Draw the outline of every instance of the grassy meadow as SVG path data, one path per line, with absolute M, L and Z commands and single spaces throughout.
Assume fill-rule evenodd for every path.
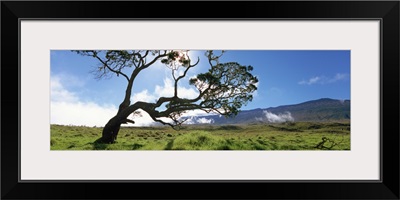
M 108 144 L 94 143 L 94 141 L 101 137 L 102 127 L 96 127 L 72 126 L 51 125 L 51 135 L 50 146 L 51 150 L 350 150 L 350 123 L 326 122 L 320 123 L 308 122 L 285 123 L 273 124 L 228 125 L 185 125 L 178 131 L 168 127 L 121 127 L 116 143 L 112 144 Z

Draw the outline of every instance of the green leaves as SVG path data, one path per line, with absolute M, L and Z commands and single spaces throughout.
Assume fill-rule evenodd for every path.
M 253 96 L 252 93 L 257 89 L 256 84 L 258 81 L 257 77 L 253 76 L 250 72 L 254 68 L 251 66 L 243 66 L 236 62 L 230 62 L 226 63 L 220 63 L 211 67 L 208 72 L 196 75 L 198 76 L 189 80 L 189 84 L 195 85 L 202 95 L 202 105 L 209 108 L 217 111 L 226 116 L 236 116 L 242 106 L 253 100 Z
M 198 80 L 198 78 L 191 78 L 189 81 L 190 86 L 191 85 L 195 85 L 195 84 Z
M 188 67 L 190 64 L 190 60 L 188 56 L 187 55 L 187 51 L 170 51 L 169 53 L 168 51 L 166 58 L 164 58 L 161 60 L 161 64 L 162 63 L 170 67 L 170 68 L 174 68 L 176 65 L 180 65 L 186 67 Z
M 171 69 L 175 87 L 173 97 L 160 97 L 155 104 L 143 102 L 143 105 L 153 105 L 149 107 L 141 107 L 141 109 L 148 113 L 154 121 L 174 126 L 166 122 L 162 122 L 161 118 L 169 118 L 179 125 L 179 118 L 185 111 L 199 109 L 209 113 L 213 111 L 225 116 L 230 117 L 237 115 L 239 113 L 242 106 L 253 100 L 253 92 L 257 90 L 257 77 L 253 76 L 251 72 L 254 68 L 251 66 L 242 65 L 236 62 L 232 62 L 220 63 L 220 58 L 225 52 L 208 50 L 204 55 L 210 65 L 208 72 L 198 74 L 196 77 L 189 79 L 189 84 L 197 88 L 199 92 L 198 96 L 191 99 L 179 98 L 178 89 L 178 81 L 183 80 L 189 70 L 199 63 L 200 57 L 195 63 L 191 63 L 188 52 L 184 50 L 111 50 L 104 51 L 88 50 L 83 51 L 79 50 L 75 52 L 81 55 L 95 57 L 100 63 L 100 67 L 96 68 L 100 78 L 104 77 L 109 74 L 119 76 L 123 76 L 128 82 L 126 93 L 124 99 L 129 99 L 132 89 L 132 83 L 142 70 L 152 66 L 157 62 L 161 62 Z M 164 111 L 154 109 L 161 107 L 161 105 L 166 105 Z M 180 67 L 184 67 L 183 71 Z M 127 73 L 124 72 L 128 69 Z

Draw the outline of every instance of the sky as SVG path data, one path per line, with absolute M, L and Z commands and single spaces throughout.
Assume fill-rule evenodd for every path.
M 346 50 L 229 50 L 221 57 L 220 62 L 237 62 L 243 65 L 250 65 L 254 68 L 252 72 L 259 80 L 253 101 L 242 107 L 241 110 L 260 108 L 266 108 L 300 103 L 321 98 L 329 98 L 343 100 L 350 100 L 350 51 Z M 125 92 L 127 81 L 120 75 L 98 80 L 92 72 L 101 63 L 92 57 L 82 56 L 68 50 L 50 50 L 50 69 L 51 123 L 67 125 L 104 126 L 110 118 L 116 114 L 118 106 L 122 102 Z M 134 83 L 131 99 L 132 103 L 136 101 L 153 101 L 161 96 L 170 96 L 173 90 L 171 70 L 161 63 L 157 63 L 140 73 Z M 192 60 L 200 59 L 199 64 L 188 72 L 187 76 L 179 82 L 178 92 L 180 97 L 194 97 L 197 93 L 197 89 L 188 84 L 189 78 L 208 70 L 209 66 L 203 51 L 190 50 L 189 55 Z M 150 125 L 153 121 L 144 113 L 141 117 L 135 117 L 136 126 Z M 203 111 L 193 111 L 186 114 L 188 116 L 204 115 Z

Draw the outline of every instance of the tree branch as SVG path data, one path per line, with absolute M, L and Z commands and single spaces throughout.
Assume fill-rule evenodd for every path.
M 179 80 L 185 77 L 190 68 L 194 67 L 195 66 L 199 63 L 200 59 L 198 58 L 197 62 L 195 64 L 191 65 L 190 63 L 188 67 L 187 65 L 187 67 L 184 71 L 184 73 L 177 78 L 176 77 L 176 80 L 173 72 L 173 77 L 175 81 L 174 88 L 175 86 L 174 91 L 174 96 L 177 97 L 178 83 Z M 174 70 L 172 71 L 174 72 Z M 190 58 L 189 59 L 190 61 Z
M 160 58 L 167 56 L 166 50 L 164 54 L 160 54 L 156 56 L 153 60 L 148 63 L 141 66 L 140 69 L 142 70 L 147 68 L 153 64 Z
M 118 75 L 120 74 L 125 77 L 128 82 L 129 80 L 128 76 L 119 70 L 120 71 L 117 71 L 113 69 L 96 54 L 97 55 L 92 55 L 99 60 L 106 68 L 112 72 L 117 74 Z
M 246 67 L 234 62 L 226 63 L 219 63 L 219 59 L 224 52 L 219 55 L 214 55 L 212 51 L 207 51 L 206 55 L 211 66 L 208 72 L 200 74 L 195 78 L 190 79 L 190 85 L 194 85 L 198 89 L 199 93 L 197 97 L 191 99 L 178 97 L 178 84 L 183 78 L 187 76 L 189 70 L 199 64 L 200 58 L 193 64 L 191 64 L 189 56 L 185 54 L 180 54 L 176 51 L 167 50 L 155 51 L 147 50 L 145 51 L 107 51 L 104 60 L 97 54 L 101 51 L 78 51 L 80 54 L 94 57 L 100 61 L 103 65 L 103 69 L 122 75 L 128 80 L 128 84 L 126 88 L 124 101 L 120 105 L 117 115 L 113 118 L 115 123 L 134 123 L 134 121 L 127 119 L 129 115 L 140 109 L 149 114 L 154 121 L 174 128 L 185 122 L 185 118 L 182 119 L 182 115 L 186 112 L 192 110 L 201 110 L 207 112 L 215 112 L 225 116 L 236 115 L 242 105 L 253 99 L 251 93 L 257 89 L 254 84 L 259 80 L 248 72 L 252 70 L 252 66 Z M 138 101 L 131 105 L 130 100 L 134 81 L 140 72 L 152 65 L 160 59 L 165 64 L 170 67 L 173 71 L 172 75 L 174 79 L 174 96 L 170 97 L 160 97 L 155 103 L 151 103 Z M 126 67 L 131 67 L 135 66 L 129 77 L 120 71 Z M 166 102 L 166 109 L 162 111 L 156 110 Z M 163 117 L 171 119 L 173 123 L 162 121 Z M 179 69 L 179 67 L 187 67 L 184 69 Z M 147 60 L 151 52 L 152 55 Z M 213 62 L 218 62 L 214 66 Z M 175 74 L 176 70 L 180 73 Z M 183 74 L 180 74 L 183 70 Z

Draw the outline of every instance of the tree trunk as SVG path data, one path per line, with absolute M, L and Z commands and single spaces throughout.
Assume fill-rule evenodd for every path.
M 120 129 L 121 123 L 119 119 L 118 121 L 118 115 L 110 119 L 103 129 L 102 133 L 102 137 L 100 138 L 100 142 L 103 143 L 114 143 L 117 138 L 118 133 Z
M 130 113 L 124 113 L 123 111 L 128 107 L 126 103 L 124 103 L 120 105 L 117 115 L 110 119 L 104 127 L 102 133 L 102 137 L 98 140 L 96 141 L 103 143 L 114 143 L 117 138 L 117 136 L 118 134 L 122 123 L 127 123 L 127 119 L 127 118 Z M 129 120 L 128 121 L 131 123 L 133 123 L 133 121 Z
M 131 94 L 131 92 L 132 82 L 130 82 L 127 87 L 127 88 L 124 100 L 120 105 L 116 116 L 115 116 L 109 120 L 103 129 L 102 134 L 102 136 L 98 141 L 102 143 L 114 143 L 117 138 L 117 136 L 124 118 L 126 119 L 127 115 L 126 117 L 121 116 L 123 110 L 124 110 L 129 107 L 130 103 L 130 99 L 129 98 Z
M 129 106 L 129 103 L 123 102 L 120 106 L 117 115 L 110 119 L 107 123 L 103 129 L 101 138 L 97 140 L 97 142 L 104 143 L 114 143 L 116 139 L 122 123 L 134 123 L 134 121 L 127 119 L 128 116 L 135 111 L 139 109 L 143 109 L 144 110 L 148 113 L 152 113 L 150 109 L 154 109 L 154 104 L 150 103 L 141 102 L 137 102 L 134 104 Z

